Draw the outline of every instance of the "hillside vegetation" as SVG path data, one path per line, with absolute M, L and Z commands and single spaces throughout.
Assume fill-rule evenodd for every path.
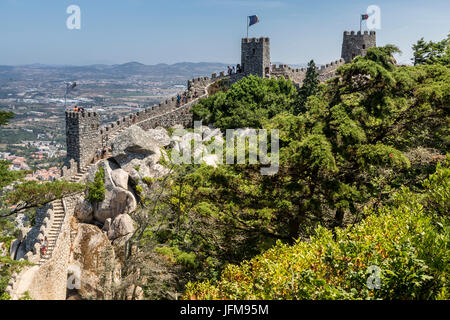
M 448 38 L 437 44 L 420 41 L 415 45 L 415 66 L 398 66 L 392 56 L 399 50 L 393 45 L 369 49 L 366 55 L 340 67 L 335 77 L 319 85 L 312 60 L 303 87 L 297 90 L 291 81 L 282 78 L 265 79 L 249 76 L 234 84 L 219 83 L 211 88 L 213 94 L 193 107 L 194 118 L 223 129 L 251 127 L 265 129 L 271 134 L 279 130 L 280 154 L 279 171 L 273 175 L 261 175 L 262 165 L 249 164 L 208 166 L 204 164 L 175 165 L 169 161 L 173 150 L 168 145 L 158 164 L 166 167 L 169 174 L 156 178 L 136 176 L 139 208 L 130 214 L 136 225 L 133 235 L 118 252 L 123 260 L 120 287 L 111 289 L 116 299 L 127 299 L 127 288 L 134 287 L 131 300 L 136 297 L 136 287 L 140 288 L 144 297 L 150 299 L 251 299 L 449 299 L 448 277 L 449 251 L 449 134 L 450 76 Z M 35 184 L 22 184 L 2 200 L 9 206 L 20 203 L 22 192 L 28 209 L 66 194 L 84 190 L 85 186 L 54 183 L 45 188 Z M 103 201 L 105 190 L 103 171 L 98 171 L 94 183 L 87 185 L 92 202 Z M 4 258 L 0 263 L 1 270 L 0 295 L 3 291 L 14 262 Z M 20 174 L 4 173 L 2 187 L 19 178 Z M 11 237 L 11 215 L 7 212 L 9 226 L 2 228 L 0 235 Z M 7 171 L 7 163 L 1 163 L 0 171 Z M 12 115 L 5 115 L 2 124 Z

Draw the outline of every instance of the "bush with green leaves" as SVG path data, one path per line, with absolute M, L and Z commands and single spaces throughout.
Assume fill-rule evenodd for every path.
M 276 78 L 266 79 L 251 75 L 232 85 L 230 89 L 225 92 L 221 91 L 211 96 L 200 100 L 200 102 L 192 107 L 195 120 L 201 120 L 208 124 L 212 123 L 217 127 L 222 129 L 251 127 L 249 128 L 261 128 L 263 119 L 269 119 L 282 112 L 293 112 L 298 99 L 298 92 L 291 81 L 283 78 L 275 79 Z
M 404 187 L 393 196 L 393 204 L 376 210 L 367 210 L 368 217 L 360 223 L 343 229 L 337 228 L 333 231 L 319 226 L 315 235 L 308 242 L 299 240 L 292 246 L 281 243 L 261 255 L 239 265 L 228 265 L 217 283 L 205 282 L 188 284 L 185 299 L 435 299 L 450 299 L 450 294 L 448 290 L 450 226 L 449 219 L 450 187 L 450 170 L 448 161 L 446 166 L 437 168 L 437 172 L 424 182 L 424 192 L 416 193 Z M 367 271 L 370 266 L 380 267 L 380 288 L 376 289 L 367 285 L 369 275 Z
M 89 184 L 88 185 L 88 194 L 86 198 L 89 201 L 94 203 L 98 203 L 102 202 L 105 198 L 105 192 L 106 194 L 104 183 L 104 171 L 103 167 L 100 166 L 97 171 L 95 175 L 94 182 Z

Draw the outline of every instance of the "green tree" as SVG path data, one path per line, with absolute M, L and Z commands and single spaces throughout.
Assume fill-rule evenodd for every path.
M 414 58 L 412 58 L 414 65 L 431 64 L 437 63 L 448 66 L 450 65 L 450 33 L 446 39 L 436 42 L 430 41 L 426 42 L 422 37 L 418 42 L 412 46 L 414 53 Z
M 29 181 L 15 185 L 13 190 L 6 194 L 3 199 L 3 203 L 13 208 L 6 214 L 0 216 L 1 217 L 6 217 L 22 211 L 42 206 L 55 200 L 59 199 L 78 193 L 84 192 L 85 188 L 84 184 L 70 183 L 64 180 L 58 180 L 53 182 L 46 182 L 42 183 L 35 181 Z
M 304 106 L 308 98 L 309 97 L 316 94 L 318 91 L 319 80 L 318 78 L 319 74 L 316 67 L 314 60 L 311 60 L 308 65 L 305 78 L 303 82 L 302 86 L 299 91 L 299 103 L 295 109 L 295 114 L 299 114 L 300 112 L 304 111 Z
M 266 79 L 251 75 L 232 85 L 228 91 L 219 93 L 203 99 L 196 105 L 192 107 L 195 120 L 201 120 L 208 124 L 212 123 L 217 127 L 224 129 L 249 127 L 254 128 L 261 128 L 263 119 L 269 119 L 280 113 L 285 111 L 292 112 L 298 99 L 298 93 L 291 81 L 283 78 L 275 79 Z
M 346 229 L 337 229 L 334 233 L 322 227 L 317 228 L 313 237 L 308 242 L 298 241 L 292 246 L 280 243 L 263 254 L 238 265 L 228 265 L 217 282 L 188 283 L 184 299 L 224 299 L 228 300 L 289 299 L 390 299 L 450 299 L 447 279 L 449 270 L 447 245 L 450 240 L 448 208 L 450 201 L 450 169 L 448 164 L 444 167 L 438 166 L 437 172 L 424 182 L 424 192 L 416 193 L 404 187 L 393 196 L 393 203 L 376 211 L 366 209 L 367 219 Z M 380 289 L 375 289 L 368 286 L 368 269 L 371 265 L 380 268 Z
M 94 182 L 89 184 L 88 187 L 88 194 L 86 198 L 88 200 L 92 202 L 97 203 L 101 202 L 105 199 L 105 195 L 104 178 L 104 170 L 101 166 L 99 168 L 95 175 Z

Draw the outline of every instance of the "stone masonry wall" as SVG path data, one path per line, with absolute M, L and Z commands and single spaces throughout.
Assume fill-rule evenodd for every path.
M 78 165 L 78 169 L 83 168 L 91 162 L 96 151 L 101 145 L 101 137 L 98 132 L 99 124 L 98 114 L 94 112 L 70 112 L 66 111 L 66 129 L 67 151 L 67 156 L 66 167 L 70 166 L 69 162 L 72 158 Z
M 261 77 L 265 77 L 265 75 L 269 73 L 270 65 L 270 38 L 243 38 L 241 46 L 241 66 L 245 75 L 253 74 Z
M 345 31 L 343 35 L 342 53 L 341 56 L 345 61 L 347 63 L 351 62 L 356 56 L 362 56 L 366 54 L 368 49 L 372 47 L 376 47 L 376 31 L 365 31 L 362 34 L 359 30 L 355 35 L 355 31 Z

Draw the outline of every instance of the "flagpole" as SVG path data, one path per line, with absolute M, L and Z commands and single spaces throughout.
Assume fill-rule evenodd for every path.
M 247 37 L 248 39 L 248 35 L 249 23 L 249 17 L 248 15 L 246 20 L 247 30 Z
M 362 31 L 362 15 L 360 15 L 360 34 Z

